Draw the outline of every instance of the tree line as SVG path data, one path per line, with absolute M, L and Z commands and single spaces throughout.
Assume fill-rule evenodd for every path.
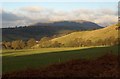
M 107 38 L 103 40 L 104 39 L 99 39 L 96 41 L 89 40 L 85 40 L 81 38 L 77 38 L 73 40 L 72 40 L 65 45 L 67 46 L 70 47 L 68 46 L 73 47 L 79 47 L 92 46 L 105 46 L 110 45 L 108 46 L 116 45 L 120 44 L 120 40 L 118 37 L 118 39 L 114 37 L 109 37 L 111 38 Z
M 40 47 L 40 48 L 50 48 L 50 47 L 55 48 L 55 47 L 61 47 L 62 45 L 61 43 L 57 42 L 56 40 L 55 42 L 51 42 L 51 38 L 48 37 L 44 37 L 40 39 L 40 41 L 36 41 L 34 38 L 32 38 L 26 41 L 23 41 L 23 40 L 14 40 L 14 41 L 11 41 L 12 42 L 4 41 L 2 42 L 2 47 L 3 49 L 15 49 L 16 50 L 16 49 L 27 49 L 28 48 L 29 49 L 29 48 L 37 48 Z M 39 46 L 36 45 L 39 45 Z M 37 47 L 36 47 L 37 46 Z
M 94 42 L 91 40 L 85 40 L 81 38 L 75 38 L 75 39 L 68 42 L 64 44 L 57 42 L 59 41 L 54 41 L 54 42 L 50 40 L 52 39 L 48 37 L 44 37 L 42 38 L 38 41 L 37 41 L 33 38 L 30 39 L 26 41 L 21 40 L 17 40 L 9 42 L 6 41 L 2 42 L 2 48 L 5 49 L 16 49 L 14 50 L 19 49 L 34 48 L 48 48 L 63 47 L 78 47 L 93 46 L 102 46 L 111 45 L 109 46 L 113 45 L 117 45 L 120 44 L 120 38 L 116 39 L 115 37 L 106 38 L 105 40 L 100 39 Z

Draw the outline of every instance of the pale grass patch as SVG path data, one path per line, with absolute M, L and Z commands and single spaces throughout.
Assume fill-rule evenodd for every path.
M 53 52 L 60 52 L 61 51 L 77 50 L 77 49 L 87 49 L 87 48 L 101 47 L 101 46 L 90 46 L 90 47 L 75 47 L 74 49 L 73 47 L 66 47 L 66 48 L 38 48 L 38 49 L 21 49 L 21 50 L 13 50 L 12 48 L 11 50 L 7 50 L 7 49 L 5 49 L 2 51 L 2 53 L 0 53 L 0 56 L 23 56 L 24 55 L 42 54 L 42 53 L 53 53 Z M 103 46 L 102 47 L 103 47 Z

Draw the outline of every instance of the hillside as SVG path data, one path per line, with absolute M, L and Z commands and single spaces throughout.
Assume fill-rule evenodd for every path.
M 2 28 L 2 31 L 3 41 L 10 41 L 19 39 L 26 40 L 27 40 L 31 38 L 35 38 L 36 40 L 40 40 L 40 38 L 47 36 L 51 37 L 54 36 L 61 36 L 75 31 L 86 30 L 90 30 L 102 28 L 102 27 L 92 22 L 84 21 L 75 22 L 74 20 L 73 22 L 67 21 L 61 21 L 59 22 L 43 23 L 38 23 L 31 25 L 27 26 L 29 27 L 25 27 L 9 28 Z
M 72 40 L 74 40 L 76 38 L 81 38 L 85 40 L 90 40 L 94 42 L 100 39 L 103 40 L 107 38 L 113 37 L 117 38 L 118 36 L 118 32 L 117 27 L 119 26 L 113 25 L 112 26 L 108 26 L 108 27 L 96 30 L 88 31 L 87 31 L 73 32 L 73 33 L 60 37 L 54 39 L 51 41 L 57 41 L 64 44 L 71 41 Z

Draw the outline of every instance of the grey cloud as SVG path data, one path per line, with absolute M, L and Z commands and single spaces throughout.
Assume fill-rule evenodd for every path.
M 40 22 L 44 22 L 48 21 L 48 16 L 45 17 L 42 13 L 34 13 L 28 12 L 30 13 L 23 14 L 20 12 L 21 13 L 13 12 L 8 12 L 4 10 L 2 13 L 0 13 L 2 16 L 1 15 L 2 19 L 2 27 L 12 27 L 19 26 L 30 25 L 34 23 Z
M 2 20 L 2 27 L 10 27 L 20 25 L 24 25 L 26 20 L 30 19 L 29 18 L 25 16 L 19 15 L 21 14 L 16 14 L 12 12 L 8 12 L 4 10 L 4 12 L 3 10 L 1 14 L 0 12 Z
M 117 21 L 117 11 L 116 11 L 109 9 L 99 9 L 95 10 L 85 9 L 79 9 L 71 11 L 60 11 L 52 9 L 48 9 L 44 8 L 41 9 L 41 7 L 34 7 L 30 6 L 32 7 L 27 7 L 26 9 L 26 7 L 18 9 L 20 11 L 16 12 L 6 12 L 4 11 L 2 16 L 3 18 L 3 25 L 5 26 L 10 25 L 8 26 L 24 25 L 28 25 L 39 22 L 46 22 L 53 21 L 68 20 L 86 20 L 94 22 L 99 24 L 103 26 L 105 26 L 116 23 Z
M 25 17 L 21 17 L 18 15 L 14 14 L 10 12 L 2 11 L 2 20 L 5 21 L 10 21 L 23 20 L 24 18 Z
M 87 20 L 92 21 L 99 24 L 103 26 L 106 26 L 117 23 L 117 16 L 118 18 L 117 14 L 117 10 L 109 9 L 105 8 L 107 9 L 99 9 L 93 10 L 85 9 L 81 9 L 73 11 L 73 14 L 77 16 L 75 17 L 79 19 L 80 18 L 84 20 Z

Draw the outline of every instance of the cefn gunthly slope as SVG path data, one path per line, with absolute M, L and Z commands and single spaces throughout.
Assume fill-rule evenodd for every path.
M 113 37 L 118 38 L 118 28 L 117 30 L 118 26 L 116 25 L 111 25 L 113 26 L 109 26 L 101 29 L 89 31 L 84 31 L 74 32 L 70 34 L 66 35 L 56 38 L 52 39 L 52 41 L 57 41 L 64 44 L 73 40 L 76 38 L 82 38 L 84 40 L 90 40 L 94 42 L 100 39 L 103 40 L 107 38 Z

